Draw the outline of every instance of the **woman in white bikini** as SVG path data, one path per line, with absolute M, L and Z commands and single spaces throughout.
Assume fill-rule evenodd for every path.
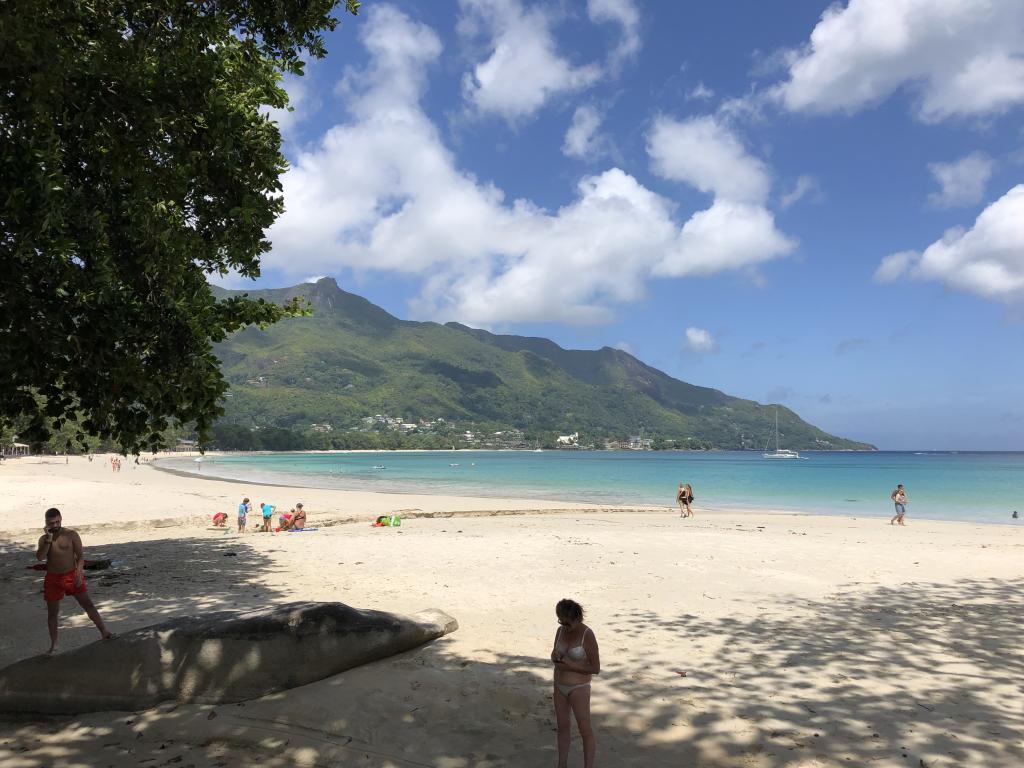
M 557 726 L 558 768 L 567 768 L 571 733 L 570 713 L 575 716 L 584 751 L 584 768 L 593 768 L 595 755 L 595 739 L 591 723 L 590 708 L 591 678 L 600 672 L 600 661 L 598 645 L 593 631 L 583 623 L 583 608 L 573 600 L 563 599 L 557 603 L 555 610 L 559 625 L 555 638 L 551 658 L 554 665 L 554 704 Z

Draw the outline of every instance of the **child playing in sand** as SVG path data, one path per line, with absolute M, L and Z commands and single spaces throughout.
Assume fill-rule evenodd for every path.
M 115 637 L 106 627 L 86 590 L 84 549 L 79 534 L 71 529 L 63 529 L 60 510 L 51 507 L 45 513 L 45 532 L 38 542 L 36 557 L 38 561 L 46 561 L 46 575 L 44 581 L 43 594 L 47 607 L 47 621 L 51 643 L 47 656 L 56 654 L 58 642 L 58 619 L 61 601 L 65 595 L 73 596 L 93 622 L 104 640 Z
M 295 509 L 293 507 L 289 512 L 280 514 L 279 519 L 277 531 L 282 531 L 287 530 L 290 521 L 295 513 Z
M 261 530 L 265 532 L 270 532 L 272 525 L 272 517 L 274 510 L 274 506 L 268 503 L 261 502 L 260 506 L 262 513 L 263 524 Z
M 238 507 L 238 517 L 237 521 L 238 525 L 238 533 L 242 534 L 245 533 L 247 521 L 247 515 L 251 510 L 251 506 L 248 497 L 245 497 Z

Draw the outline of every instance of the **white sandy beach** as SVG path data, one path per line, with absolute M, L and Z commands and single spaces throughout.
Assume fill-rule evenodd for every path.
M 562 596 L 580 600 L 601 646 L 603 670 L 592 688 L 599 766 L 832 767 L 837 766 L 996 767 L 1024 765 L 1024 594 L 1024 528 L 910 520 L 906 528 L 889 527 L 884 519 L 799 516 L 734 511 L 681 520 L 673 508 L 621 510 L 552 502 L 273 488 L 177 476 L 127 462 L 115 475 L 104 460 L 12 460 L 0 465 L 3 522 L 0 666 L 47 649 L 41 573 L 29 570 L 45 507 L 61 507 L 65 525 L 82 531 L 88 557 L 113 557 L 116 568 L 89 574 L 90 593 L 113 630 L 123 631 L 182 615 L 303 600 L 340 601 L 354 606 L 406 613 L 434 606 L 459 619 L 459 631 L 416 650 L 296 689 L 249 702 L 215 707 L 167 704 L 145 712 L 4 721 L 0 726 L 0 766 L 231 766 L 238 765 L 435 766 L 442 768 L 555 765 L 549 653 L 556 628 L 552 606 Z M 316 533 L 236 535 L 231 525 L 241 495 L 286 506 L 304 501 Z M 97 632 L 72 601 L 65 601 L 61 627 L 62 649 L 94 641 Z M 373 530 L 367 523 L 380 513 L 404 513 L 402 528 Z M 208 526 L 216 510 L 230 514 L 227 532 Z M 572 765 L 583 763 L 575 738 Z

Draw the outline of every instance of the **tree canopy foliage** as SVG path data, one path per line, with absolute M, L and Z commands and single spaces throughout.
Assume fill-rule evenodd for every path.
M 279 179 L 286 168 L 278 127 L 265 116 L 266 108 L 287 106 L 282 75 L 303 73 L 303 56 L 325 56 L 324 33 L 335 28 L 334 0 L 7 0 L 0 5 L 0 285 L 0 423 L 17 423 L 23 438 L 39 440 L 75 421 L 84 433 L 111 439 L 127 452 L 159 447 L 169 423 L 194 423 L 201 437 L 208 435 L 226 387 L 211 345 L 246 324 L 265 325 L 301 310 L 296 303 L 281 305 L 240 295 L 216 301 L 206 280 L 211 273 L 256 277 L 269 244 L 264 233 L 284 208 Z M 346 0 L 344 10 L 355 15 L 360 3 Z

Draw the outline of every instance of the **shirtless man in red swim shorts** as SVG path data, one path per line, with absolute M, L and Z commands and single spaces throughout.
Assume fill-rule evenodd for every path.
M 40 538 L 36 553 L 37 560 L 47 560 L 47 570 L 44 582 L 44 593 L 48 614 L 47 620 L 51 643 L 47 656 L 57 652 L 58 618 L 61 601 L 65 595 L 72 595 L 94 623 L 104 639 L 110 639 L 115 636 L 107 629 L 87 592 L 84 571 L 85 563 L 81 538 L 76 531 L 62 527 L 61 512 L 53 507 L 45 512 L 45 534 Z

